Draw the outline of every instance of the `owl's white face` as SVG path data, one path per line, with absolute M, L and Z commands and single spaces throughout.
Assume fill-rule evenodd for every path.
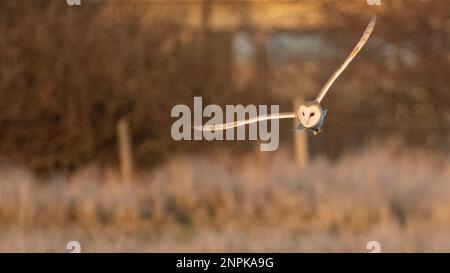
M 301 105 L 297 114 L 298 114 L 300 120 L 303 126 L 307 128 L 313 128 L 317 126 L 320 123 L 321 119 L 322 112 L 320 106 L 316 104 L 312 104 L 308 105 Z

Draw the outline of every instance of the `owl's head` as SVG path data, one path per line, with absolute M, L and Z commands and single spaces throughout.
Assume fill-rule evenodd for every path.
M 308 102 L 300 106 L 299 109 L 297 113 L 298 117 L 300 120 L 302 125 L 307 128 L 313 128 L 317 126 L 318 126 L 322 119 L 323 112 L 321 107 L 319 103 L 314 101 L 315 102 Z

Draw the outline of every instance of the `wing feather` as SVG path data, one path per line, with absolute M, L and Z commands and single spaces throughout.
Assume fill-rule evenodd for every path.
M 203 131 L 217 131 L 224 130 L 240 126 L 257 122 L 265 120 L 277 119 L 294 118 L 295 118 L 295 113 L 291 112 L 287 112 L 283 113 L 280 113 L 268 115 L 264 115 L 249 119 L 221 124 L 216 124 L 201 126 L 196 126 L 192 127 L 196 130 Z
M 373 16 L 371 20 L 365 30 L 362 36 L 357 44 L 348 56 L 347 58 L 338 69 L 334 72 L 326 83 L 323 87 L 316 99 L 319 103 L 320 103 L 323 98 L 334 82 L 343 71 L 358 53 L 365 44 L 369 38 L 374 28 L 376 21 L 376 16 Z

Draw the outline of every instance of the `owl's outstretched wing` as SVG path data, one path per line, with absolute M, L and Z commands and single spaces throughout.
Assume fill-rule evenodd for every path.
M 324 86 L 315 100 L 319 102 L 320 103 L 323 98 L 334 82 L 343 71 L 358 53 L 365 44 L 370 36 L 374 28 L 376 21 L 376 16 L 373 16 L 371 20 L 365 30 L 362 36 L 357 44 L 351 52 L 347 58 L 341 65 L 331 76 Z
M 218 131 L 236 127 L 243 125 L 249 124 L 265 120 L 277 119 L 294 118 L 296 117 L 295 113 L 291 112 L 287 112 L 283 113 L 279 113 L 268 115 L 264 115 L 249 119 L 221 124 L 216 124 L 201 126 L 196 126 L 192 127 L 196 130 L 203 131 Z

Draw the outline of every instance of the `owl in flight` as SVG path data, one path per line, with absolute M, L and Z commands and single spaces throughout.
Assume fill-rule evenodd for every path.
M 285 112 L 268 115 L 264 115 L 249 119 L 221 124 L 209 125 L 194 127 L 195 130 L 210 131 L 216 131 L 223 130 L 257 122 L 265 120 L 291 118 L 296 118 L 300 121 L 300 125 L 291 130 L 296 131 L 300 131 L 306 129 L 312 131 L 314 136 L 319 136 L 321 132 L 321 129 L 328 111 L 327 109 L 323 109 L 320 103 L 334 82 L 358 53 L 365 44 L 373 31 L 376 21 L 376 16 L 373 16 L 359 41 L 346 59 L 336 71 L 331 76 L 319 93 L 315 100 L 307 102 L 299 106 L 298 112 Z

